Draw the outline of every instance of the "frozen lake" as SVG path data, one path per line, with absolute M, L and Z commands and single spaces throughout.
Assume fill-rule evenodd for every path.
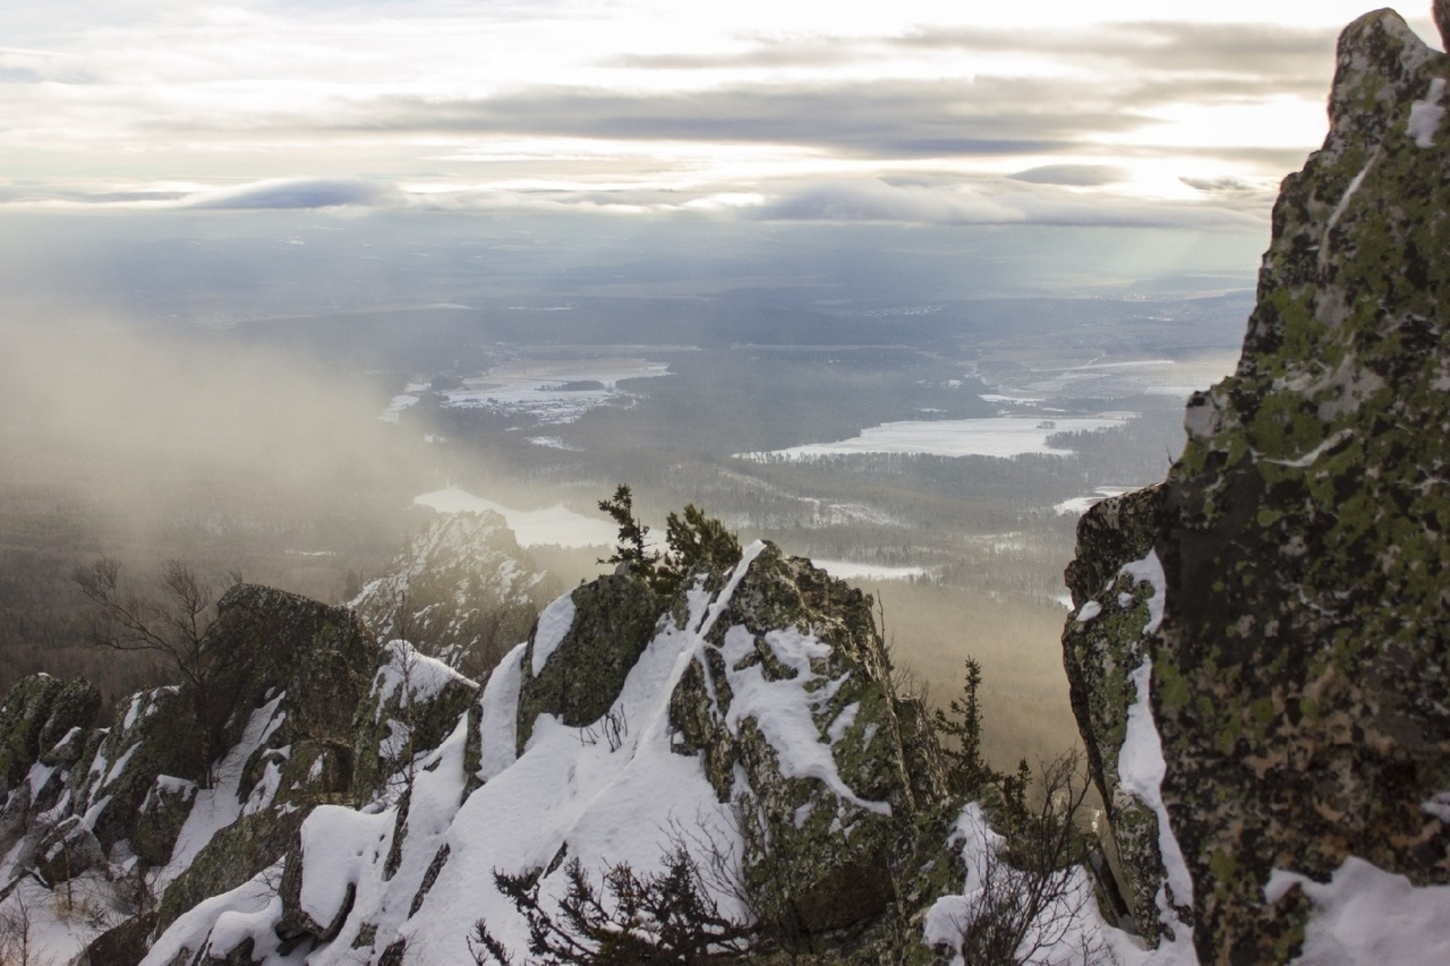
M 603 518 L 583 515 L 561 505 L 537 510 L 520 510 L 504 506 L 455 487 L 451 487 L 414 497 L 414 504 L 428 507 L 443 513 L 493 511 L 503 515 L 521 547 L 555 545 L 566 547 L 610 546 L 616 542 L 617 529 Z
M 1045 418 L 1041 415 L 1013 416 L 950 420 L 890 422 L 864 430 L 860 435 L 841 441 L 811 444 L 775 451 L 769 454 L 740 454 L 746 458 L 759 459 L 766 455 L 806 460 L 827 456 L 854 454 L 927 454 L 951 457 L 980 456 L 1007 458 L 1028 454 L 1064 456 L 1070 454 L 1070 450 L 1049 447 L 1047 440 L 1051 435 L 1064 432 L 1097 431 L 1120 425 L 1132 415 L 1115 413 L 1089 417 Z

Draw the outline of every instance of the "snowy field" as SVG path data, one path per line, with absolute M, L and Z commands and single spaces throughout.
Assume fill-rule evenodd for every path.
M 521 547 L 555 545 L 574 548 L 613 545 L 617 537 L 616 529 L 603 519 L 580 514 L 561 505 L 538 510 L 521 510 L 510 508 L 454 487 L 415 496 L 414 504 L 428 507 L 442 513 L 492 511 L 503 515 Z
M 847 561 L 815 560 L 812 562 L 835 577 L 848 580 L 869 580 L 873 581 L 894 580 L 905 580 L 925 576 L 928 572 L 926 568 L 913 566 L 899 567 L 877 565 Z
M 542 424 L 557 425 L 574 422 L 591 409 L 624 401 L 630 397 L 617 386 L 623 380 L 658 377 L 668 374 L 668 365 L 640 359 L 617 358 L 584 360 L 545 360 L 499 366 L 465 382 L 465 388 L 443 392 L 444 406 L 456 408 L 487 409 L 499 413 L 529 417 Z
M 867 429 L 857 436 L 836 442 L 809 444 L 763 454 L 740 454 L 743 458 L 760 459 L 766 456 L 783 456 L 790 459 L 808 460 L 821 457 L 854 454 L 924 454 L 950 457 L 977 456 L 1008 458 L 1026 454 L 1066 456 L 1071 451 L 1048 446 L 1048 438 L 1055 433 L 1097 431 L 1121 425 L 1133 414 L 1115 413 L 1089 417 L 1045 418 L 1041 415 L 945 420 L 891 422 Z

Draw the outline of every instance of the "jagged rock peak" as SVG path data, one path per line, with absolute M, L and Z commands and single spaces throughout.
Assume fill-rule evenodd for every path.
M 526 636 L 539 608 L 561 589 L 521 549 L 503 517 L 494 511 L 466 512 L 439 514 L 410 539 L 385 575 L 368 582 L 350 604 L 370 625 L 381 640 L 405 639 L 419 652 L 442 661 L 465 674 L 481 678 L 496 665 L 501 656 Z
M 1450 59 L 1421 42 L 1394 11 L 1380 9 L 1353 22 L 1340 38 L 1325 146 L 1284 182 L 1237 373 L 1188 403 L 1186 449 L 1161 486 L 1099 505 L 1084 518 L 1069 580 L 1076 608 L 1064 631 L 1064 652 L 1077 716 L 1118 842 L 1139 927 L 1166 942 L 1193 941 L 1203 961 L 1284 962 L 1304 944 L 1313 906 L 1296 875 L 1324 882 L 1356 857 L 1421 884 L 1449 882 L 1450 713 L 1442 702 L 1450 672 L 1450 493 L 1450 275 L 1442 266 L 1450 235 L 1450 131 L 1445 123 Z

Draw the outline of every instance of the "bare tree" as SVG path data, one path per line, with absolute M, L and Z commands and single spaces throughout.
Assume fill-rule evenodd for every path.
M 120 562 L 104 555 L 90 564 L 76 567 L 72 575 L 82 594 L 94 604 L 95 611 L 90 630 L 91 644 L 121 651 L 150 651 L 160 653 L 189 684 L 200 685 L 207 681 L 209 657 L 202 645 L 204 634 L 214 616 L 215 588 L 181 561 L 169 560 L 163 565 L 160 598 L 142 595 L 122 589 Z
M 25 897 L 22 890 L 16 890 L 13 894 L 8 908 L 0 913 L 0 963 L 4 966 L 51 966 L 54 962 L 53 957 L 44 954 L 40 946 L 39 938 L 36 934 L 36 912 Z
M 960 953 L 967 963 L 1034 964 L 1062 960 L 1064 952 L 1073 950 L 1084 964 L 1107 959 L 1107 952 L 1093 934 L 1080 928 L 1088 906 L 1095 897 L 1082 868 L 1088 844 L 1081 827 L 1090 782 L 1084 772 L 1080 753 L 1073 751 L 1038 766 L 1039 785 L 1031 805 L 1027 800 L 1025 783 L 1009 797 L 1001 817 L 1006 837 L 1004 843 L 991 842 L 986 829 L 969 858 L 970 907 L 959 924 L 961 935 Z
M 104 555 L 90 564 L 76 567 L 72 575 L 81 592 L 94 606 L 89 638 L 92 645 L 124 652 L 148 652 L 160 655 L 180 677 L 190 713 L 194 717 L 200 741 L 198 771 L 204 783 L 211 784 L 210 769 L 225 721 L 215 719 L 228 702 L 215 700 L 217 681 L 230 656 L 225 649 L 206 646 L 206 632 L 216 615 L 216 585 L 198 576 L 188 565 L 172 559 L 164 563 L 156 596 L 140 594 L 123 587 L 120 562 Z M 238 573 L 231 574 L 233 584 L 242 581 Z

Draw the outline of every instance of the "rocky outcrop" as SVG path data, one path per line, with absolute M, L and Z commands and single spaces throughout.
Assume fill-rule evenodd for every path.
M 1204 962 L 1283 962 L 1302 944 L 1309 904 L 1299 887 L 1264 892 L 1275 869 L 1324 881 L 1353 855 L 1421 884 L 1450 882 L 1450 713 L 1443 702 L 1450 671 L 1450 314 L 1450 278 L 1441 265 L 1450 241 L 1450 128 L 1444 123 L 1450 59 L 1424 46 L 1395 13 L 1383 9 L 1355 21 L 1341 36 L 1326 144 L 1283 186 L 1237 373 L 1188 403 L 1188 446 L 1160 488 L 1101 504 L 1084 518 L 1069 581 L 1076 609 L 1063 638 L 1075 709 L 1119 845 L 1136 919 L 1145 932 L 1170 939 L 1190 932 Z
M 374 775 L 394 774 L 361 809 L 323 803 L 302 820 L 278 865 L 248 865 L 249 878 L 174 919 L 168 904 L 149 961 L 163 963 L 199 954 L 266 961 L 305 954 L 310 962 L 470 962 L 469 937 L 478 919 L 521 953 L 528 948 L 528 924 L 495 885 L 495 871 L 529 875 L 554 902 L 568 890 L 571 859 L 596 878 L 622 862 L 642 872 L 658 868 L 672 849 L 686 848 L 711 875 L 701 882 L 726 915 L 757 918 L 808 950 L 910 946 L 916 959 L 930 958 L 898 904 L 920 911 L 961 878 L 960 862 L 940 852 L 952 819 L 931 728 L 921 707 L 893 694 L 889 661 L 872 619 L 870 598 L 768 544 L 756 544 L 727 570 L 695 569 L 668 592 L 628 569 L 581 587 L 546 607 L 529 639 L 504 657 L 479 695 L 470 681 L 395 641 L 359 710 L 359 775 L 371 757 Z
M 352 612 L 263 587 L 236 585 L 223 596 L 201 643 L 206 677 L 175 686 L 142 691 L 118 705 L 108 728 L 92 729 L 100 695 L 84 680 L 64 684 L 40 674 L 14 685 L 0 714 L 8 790 L 0 814 L 0 843 L 7 855 L 0 873 L 0 893 L 8 893 L 23 876 L 54 886 L 87 874 L 94 880 L 82 890 L 112 890 L 118 905 L 129 904 L 145 919 L 120 925 L 97 949 L 134 949 L 158 922 L 144 895 L 159 890 L 161 927 L 197 903 L 246 881 L 281 858 L 303 818 L 319 801 L 351 800 L 354 717 L 381 657 L 377 644 Z M 290 763 L 295 753 L 307 761 L 301 771 Z
M 468 676 L 484 676 L 508 650 L 526 637 L 540 607 L 560 591 L 556 581 L 541 571 L 519 545 L 500 513 L 490 511 L 441 514 L 431 521 L 396 558 L 389 573 L 368 583 L 351 603 L 381 640 L 406 639 L 422 654 L 437 659 Z

